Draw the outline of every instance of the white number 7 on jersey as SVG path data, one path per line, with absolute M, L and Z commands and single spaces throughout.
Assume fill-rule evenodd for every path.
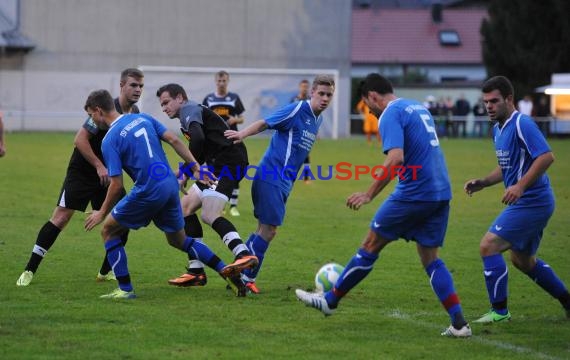
M 420 116 L 428 133 L 433 133 L 435 139 L 431 140 L 430 141 L 431 146 L 435 147 L 439 146 L 439 142 L 436 131 L 434 126 L 429 125 L 428 121 L 430 120 L 430 116 L 426 114 L 420 114 Z
M 153 158 L 153 155 L 151 147 L 149 141 L 147 133 L 145 128 L 141 128 L 134 133 L 135 137 L 140 137 L 141 135 L 144 136 L 146 143 L 149 155 L 149 158 Z

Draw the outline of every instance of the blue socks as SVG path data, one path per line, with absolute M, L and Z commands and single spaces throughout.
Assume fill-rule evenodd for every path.
M 249 249 L 251 253 L 257 257 L 259 262 L 258 266 L 254 269 L 247 269 L 243 271 L 245 281 L 254 281 L 258 274 L 262 265 L 265 254 L 269 246 L 269 242 L 265 241 L 262 237 L 257 234 L 251 234 L 249 238 L 246 243 L 247 248 Z
M 188 252 L 189 259 L 194 260 L 199 260 L 205 264 L 213 268 L 218 272 L 225 266 L 224 262 L 219 259 L 216 254 L 212 252 L 210 248 L 205 244 L 203 242 L 197 241 L 190 237 L 186 237 L 186 239 L 183 245 L 183 251 Z
M 133 289 L 130 279 L 128 268 L 126 252 L 120 238 L 116 238 L 108 241 L 104 244 L 106 249 L 107 257 L 109 263 L 114 272 L 119 284 L 119 288 L 124 291 L 132 291 Z
M 508 270 L 502 254 L 496 254 L 494 255 L 486 256 L 482 258 L 484 267 L 484 275 L 489 298 L 489 300 L 496 312 L 502 315 L 506 315 L 508 311 L 507 306 L 508 284 Z
M 526 275 L 539 285 L 543 289 L 547 292 L 552 296 L 557 299 L 559 298 L 568 291 L 563 283 L 551 268 L 550 266 L 540 259 L 537 258 L 537 262 L 535 267 L 528 273 Z
M 325 299 L 331 308 L 336 308 L 340 299 L 368 275 L 372 269 L 375 262 L 378 258 L 378 255 L 367 252 L 363 249 L 359 249 L 356 254 L 352 258 L 345 268 L 338 281 L 332 290 L 325 293 Z
M 457 319 L 456 314 L 462 313 L 460 301 L 455 291 L 452 276 L 441 259 L 437 259 L 426 267 L 425 271 L 430 279 L 430 283 L 433 290 L 451 318 L 452 324 Z

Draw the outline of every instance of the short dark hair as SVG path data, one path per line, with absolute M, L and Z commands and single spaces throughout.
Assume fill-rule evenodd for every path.
M 306 79 L 302 79 L 299 83 L 299 85 L 302 84 L 309 84 L 309 81 Z
M 503 76 L 494 76 L 485 81 L 482 87 L 482 93 L 488 93 L 494 90 L 499 90 L 500 94 L 506 99 L 509 95 L 514 95 L 514 89 L 511 82 L 507 77 Z
M 144 73 L 140 70 L 136 68 L 127 68 L 121 72 L 121 78 L 120 80 L 123 84 L 127 79 L 128 77 L 132 77 L 138 80 L 144 78 Z
M 87 112 L 88 108 L 93 110 L 97 107 L 101 108 L 105 112 L 110 112 L 115 109 L 114 102 L 113 98 L 107 90 L 102 89 L 96 90 L 91 92 L 88 97 L 84 106 L 84 108 Z
M 334 88 L 335 86 L 335 81 L 333 76 L 332 75 L 324 74 L 320 74 L 315 77 L 312 84 L 312 88 L 315 89 L 319 85 L 324 85 L 329 86 Z
M 178 96 L 179 94 L 182 95 L 182 96 L 184 100 L 188 100 L 187 94 L 186 93 L 184 89 L 181 85 L 174 83 L 170 83 L 160 87 L 157 91 L 156 94 L 157 97 L 160 97 L 162 93 L 167 92 L 168 92 L 171 97 L 174 98 Z
M 366 98 L 370 91 L 378 92 L 377 93 L 382 95 L 389 94 L 393 94 L 393 87 L 390 81 L 386 78 L 379 74 L 375 73 L 369 73 L 366 77 L 360 84 L 359 89 L 360 95 Z
M 228 72 L 224 70 L 222 70 L 218 71 L 215 75 L 217 79 L 217 77 L 227 76 L 229 78 L 230 76 Z

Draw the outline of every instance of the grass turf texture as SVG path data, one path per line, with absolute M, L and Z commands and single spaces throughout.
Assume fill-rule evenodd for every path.
M 187 256 L 168 246 L 162 234 L 153 226 L 131 233 L 127 249 L 130 271 L 138 298 L 131 301 L 99 300 L 99 295 L 112 291 L 117 284 L 94 282 L 104 252 L 98 229 L 87 234 L 83 229 L 84 214 L 77 213 L 46 256 L 29 288 L 17 288 L 14 284 L 24 268 L 40 227 L 48 220 L 55 205 L 73 144 L 73 133 L 13 133 L 7 135 L 8 153 L 0 162 L 0 359 L 67 359 L 88 358 L 175 359 L 228 358 L 317 359 L 343 358 L 422 359 L 500 359 L 511 356 L 521 359 L 570 359 L 570 326 L 559 304 L 509 264 L 510 307 L 512 322 L 490 326 L 472 324 L 474 336 L 469 340 L 441 338 L 439 333 L 450 321 L 433 293 L 412 243 L 400 241 L 385 248 L 372 273 L 344 299 L 334 316 L 326 318 L 296 301 L 294 288 L 312 289 L 315 272 L 328 261 L 345 265 L 361 243 L 376 208 L 391 191 L 386 191 L 356 213 L 345 207 L 345 198 L 353 192 L 367 190 L 371 177 L 347 181 L 332 180 L 297 183 L 288 203 L 286 220 L 268 252 L 258 284 L 263 294 L 236 299 L 219 276 L 208 270 L 208 286 L 201 288 L 174 288 L 166 280 L 184 271 Z M 454 277 L 467 320 L 474 320 L 489 309 L 478 251 L 479 240 L 502 207 L 500 200 L 503 189 L 498 185 L 468 198 L 462 191 L 464 181 L 487 174 L 496 164 L 491 140 L 445 140 L 441 141 L 450 173 L 454 196 L 445 246 L 440 253 Z M 570 150 L 570 141 L 550 140 L 557 160 L 549 172 L 557 198 L 557 209 L 548 226 L 538 255 L 546 260 L 566 283 L 570 285 L 569 239 L 569 203 L 570 163 L 565 159 Z M 318 140 L 311 155 L 312 167 L 345 161 L 362 165 L 382 164 L 384 157 L 377 147 L 369 147 L 361 138 L 337 141 Z M 250 197 L 250 180 L 241 183 L 240 217 L 231 219 L 244 239 L 256 228 Z M 265 138 L 247 139 L 250 163 L 257 164 L 269 139 Z M 205 227 L 205 241 L 227 262 L 232 256 L 209 227 Z M 174 167 L 178 160 L 171 150 L 167 152 Z

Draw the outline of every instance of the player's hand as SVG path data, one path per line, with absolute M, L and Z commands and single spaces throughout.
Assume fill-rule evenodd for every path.
M 238 122 L 238 118 L 235 116 L 229 116 L 227 121 L 228 125 L 231 125 L 229 126 L 236 124 Z
M 464 191 L 465 191 L 467 195 L 471 196 L 474 195 L 472 194 L 481 190 L 485 187 L 482 180 L 480 179 L 473 179 L 468 181 L 467 181 L 464 186 Z
M 234 140 L 234 144 L 237 143 L 241 142 L 243 139 L 243 137 L 240 131 L 230 130 L 226 130 L 224 133 L 224 135 L 227 139 Z
M 98 166 L 100 167 L 96 167 L 97 174 L 99 178 L 101 186 L 107 187 L 110 183 L 110 178 L 109 178 L 107 169 L 103 166 Z
M 347 207 L 348 207 L 354 210 L 358 210 L 361 206 L 370 202 L 371 200 L 370 196 L 366 193 L 362 192 L 357 192 L 349 196 L 346 202 Z
M 514 205 L 523 194 L 524 191 L 520 185 L 516 184 L 511 186 L 510 186 L 506 189 L 502 199 L 502 203 L 506 205 Z
M 5 155 L 6 151 L 5 146 L 2 144 L 0 144 L 0 157 L 3 157 Z
M 84 226 L 86 231 L 90 231 L 91 230 L 100 223 L 104 220 L 105 214 L 100 211 L 96 210 L 93 210 L 91 214 L 86 218 Z
M 183 173 L 178 176 L 177 175 L 179 186 L 179 190 L 185 195 L 187 195 L 186 187 L 188 179 L 188 177 Z
M 196 170 L 193 174 L 195 179 L 196 179 L 200 182 L 206 185 L 211 186 L 217 185 L 217 179 L 214 174 L 204 168 L 201 167 L 200 169 Z

